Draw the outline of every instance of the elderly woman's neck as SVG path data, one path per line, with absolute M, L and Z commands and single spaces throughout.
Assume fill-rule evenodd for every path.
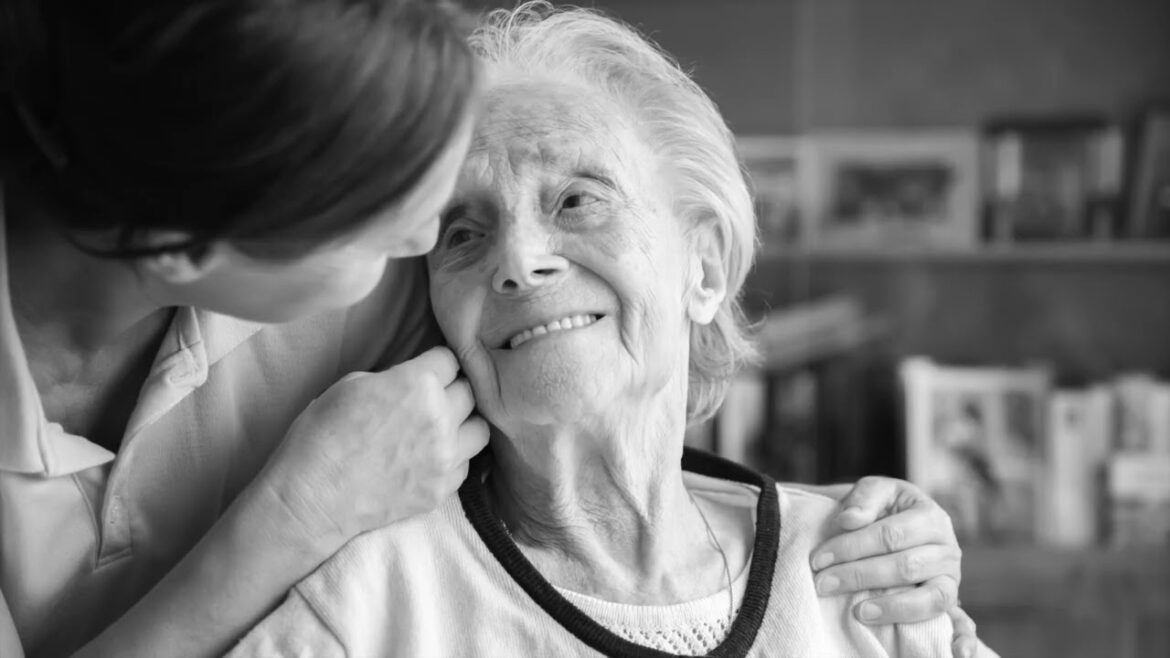
M 646 603 L 687 600 L 719 590 L 723 582 L 720 558 L 706 539 L 706 519 L 684 485 L 681 464 L 684 418 L 675 423 L 663 420 L 639 424 L 639 430 L 611 437 L 582 433 L 516 437 L 492 445 L 496 463 L 491 478 L 491 486 L 500 516 L 519 545 L 542 573 L 558 586 L 612 600 Z M 703 578 L 679 578 L 700 572 L 707 575 Z
M 520 534 L 539 543 L 558 541 L 582 526 L 635 525 L 653 526 L 680 501 L 671 499 L 685 494 L 681 474 L 681 442 L 672 441 L 669 446 L 642 449 L 644 445 L 608 450 L 565 440 L 542 445 L 535 449 L 507 445 L 494 447 L 496 465 L 492 486 L 507 520 L 511 520 Z

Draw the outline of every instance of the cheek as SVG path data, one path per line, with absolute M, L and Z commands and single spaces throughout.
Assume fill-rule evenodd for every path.
M 306 274 L 315 278 L 319 282 L 318 294 L 333 297 L 336 304 L 346 306 L 357 302 L 369 295 L 381 280 L 385 272 L 386 256 L 369 253 L 360 253 L 352 252 Z
M 431 299 L 433 311 L 442 333 L 447 343 L 457 354 L 462 355 L 473 348 L 478 342 L 476 338 L 480 304 L 475 289 L 459 278 L 431 271 Z

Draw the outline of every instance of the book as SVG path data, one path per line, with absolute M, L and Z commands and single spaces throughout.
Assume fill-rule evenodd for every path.
M 1108 505 L 1110 528 L 1110 545 L 1117 547 L 1146 546 L 1157 545 L 1170 546 L 1170 454 L 1138 453 L 1140 452 L 1116 452 L 1110 459 L 1108 465 Z
M 1068 548 L 1079 548 L 1095 545 L 1103 535 L 1100 527 L 1103 471 L 1110 450 L 1113 404 L 1113 395 L 1107 387 L 1097 386 L 1086 390 L 1055 390 L 1049 399 L 1045 473 L 1042 502 L 1045 511 L 1039 518 L 1038 539 L 1042 544 Z

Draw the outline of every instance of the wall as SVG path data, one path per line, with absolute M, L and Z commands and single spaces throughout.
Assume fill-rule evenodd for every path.
M 795 86 L 795 62 L 791 52 L 794 45 L 795 3 L 789 0 L 578 0 L 569 4 L 599 8 L 637 27 L 656 41 L 679 61 L 719 104 L 732 128 L 740 133 L 789 132 L 795 123 L 792 94 Z M 466 3 L 473 8 L 511 7 L 514 3 L 503 0 L 479 0 Z
M 598 6 L 644 29 L 689 68 L 720 105 L 733 129 L 740 133 L 782 133 L 830 127 L 878 127 L 975 124 L 991 113 L 1091 110 L 1121 117 L 1147 98 L 1170 96 L 1170 3 L 1165 0 L 733 0 L 579 0 L 574 4 Z M 513 5 L 505 0 L 478 0 L 468 3 L 475 8 Z
M 799 0 L 797 128 L 976 124 L 991 113 L 1090 110 L 1124 118 L 1136 104 L 1170 92 L 1170 2 L 1157 0 L 883 0 Z

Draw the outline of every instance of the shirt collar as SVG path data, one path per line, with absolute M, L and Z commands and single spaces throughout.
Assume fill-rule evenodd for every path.
M 128 422 L 124 441 L 128 442 L 133 436 L 163 416 L 193 391 L 206 382 L 211 367 L 261 329 L 264 325 L 189 307 L 178 307 L 149 374 L 143 385 L 138 402 Z

